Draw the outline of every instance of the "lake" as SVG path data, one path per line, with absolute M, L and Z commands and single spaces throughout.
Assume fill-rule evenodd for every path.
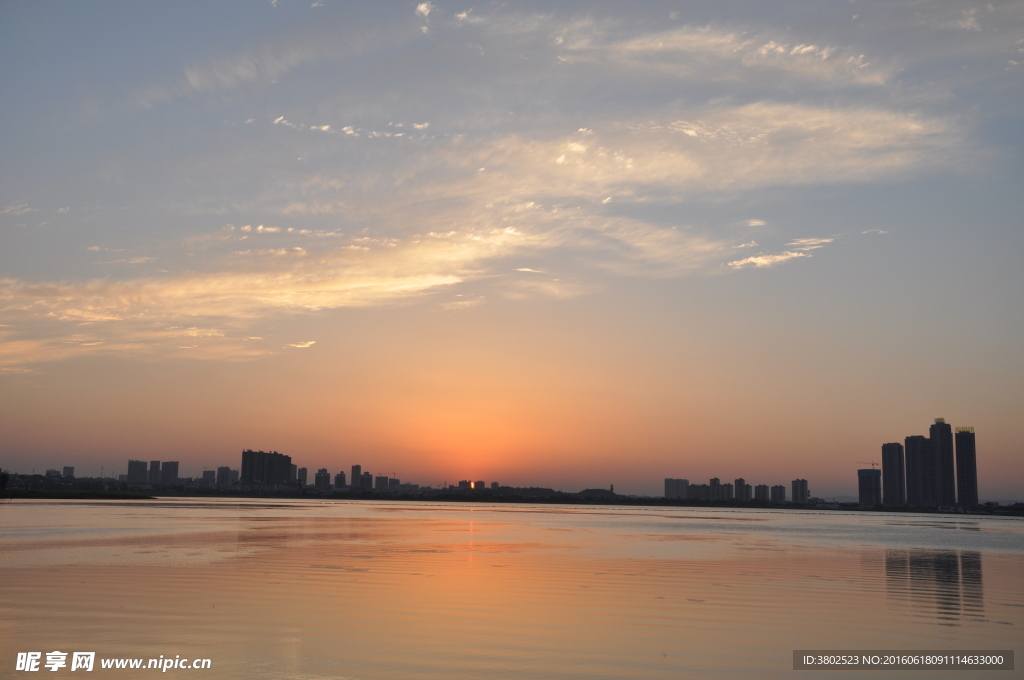
M 168 669 L 166 677 L 335 679 L 548 678 L 763 678 L 879 677 L 872 671 L 793 671 L 793 649 L 1017 650 L 1024 637 L 1024 522 L 1020 518 L 721 508 L 665 508 L 308 500 L 160 499 L 149 501 L 0 501 L 0 677 L 14 677 L 18 652 L 81 651 L 96 652 L 95 678 L 154 674 L 100 668 L 101 658 L 209 658 L 210 670 Z M 899 677 L 936 677 L 936 671 L 900 672 Z M 992 678 L 1015 676 L 1019 671 L 993 671 Z

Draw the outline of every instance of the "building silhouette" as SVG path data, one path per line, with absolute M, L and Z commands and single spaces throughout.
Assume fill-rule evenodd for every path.
M 928 438 L 921 435 L 905 437 L 906 487 L 906 499 L 907 505 L 918 507 L 924 507 L 935 504 L 935 493 L 934 484 L 935 476 L 934 455 L 931 442 Z
M 746 483 L 744 478 L 738 478 L 734 480 L 734 497 L 737 502 L 750 502 L 752 495 L 752 486 Z
M 160 461 L 156 460 L 151 460 L 148 473 L 148 483 L 153 486 L 160 484 L 161 480 L 160 465 Z
M 754 487 L 754 501 L 768 502 L 770 499 L 769 494 L 770 490 L 767 485 L 761 484 Z
M 867 507 L 874 507 L 882 504 L 882 500 L 881 471 L 873 468 L 858 470 L 858 481 L 859 501 L 860 505 Z
M 930 426 L 929 437 L 918 435 L 906 437 L 903 455 L 905 488 L 904 504 L 912 507 L 969 508 L 977 507 L 977 472 L 973 428 L 957 428 L 955 437 L 950 426 L 940 417 Z M 884 444 L 883 449 L 883 470 L 885 478 L 885 505 L 890 506 L 899 505 L 899 444 Z M 964 453 L 960 456 L 961 441 Z
M 977 474 L 975 434 L 973 427 L 957 427 L 955 435 L 958 503 L 961 508 L 968 509 L 973 509 L 979 504 Z
M 810 497 L 807 479 L 796 479 L 791 482 L 792 490 L 792 502 L 796 504 L 807 504 Z
M 135 460 L 128 460 L 128 469 L 127 480 L 129 484 L 140 485 L 148 483 L 147 464 L 145 461 Z
M 247 484 L 278 485 L 287 484 L 290 477 L 291 457 L 277 452 L 251 451 L 247 449 L 242 452 L 240 483 Z
M 347 485 L 346 480 L 346 475 L 344 471 L 340 471 L 335 475 L 334 484 L 335 489 L 341 489 Z
M 707 484 L 689 484 L 687 491 L 687 499 L 692 500 L 697 500 L 708 501 L 712 500 L 712 488 Z
M 296 474 L 296 481 L 300 488 L 304 487 L 308 485 L 308 472 L 307 468 L 303 467 L 299 467 Z
M 221 466 L 217 468 L 216 475 L 216 486 L 220 488 L 225 488 L 231 486 L 231 468 L 227 466 Z
M 901 507 L 907 503 L 906 492 L 906 481 L 904 461 L 904 446 L 899 443 L 888 443 L 882 445 L 882 468 L 883 504 L 889 507 Z
M 320 468 L 314 476 L 314 485 L 317 490 L 328 492 L 331 490 L 330 478 L 330 474 L 326 468 Z
M 361 465 L 353 465 L 351 469 L 351 491 L 358 491 L 362 490 L 362 472 Z
M 956 505 L 956 493 L 953 432 L 951 426 L 942 418 L 936 418 L 929 431 L 929 437 L 931 441 L 935 459 L 935 505 L 942 507 L 951 507 Z
M 664 481 L 664 497 L 668 499 L 688 499 L 688 490 L 689 484 L 688 480 L 684 479 L 666 478 Z
M 770 496 L 770 501 L 773 503 L 782 504 L 786 502 L 786 487 L 783 485 L 775 485 L 771 487 Z
M 160 483 L 165 486 L 174 486 L 178 485 L 179 479 L 179 463 L 176 461 L 166 461 L 161 464 L 160 479 Z

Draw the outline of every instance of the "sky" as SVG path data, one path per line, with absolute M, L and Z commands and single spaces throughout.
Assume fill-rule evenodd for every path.
M 619 493 L 660 494 L 664 477 L 779 484 L 806 477 L 813 496 L 856 494 L 856 470 L 880 459 L 880 445 L 926 432 L 936 416 L 976 430 L 981 499 L 1024 499 L 1024 267 L 1024 5 L 1018 2 L 816 0 L 673 2 L 374 2 L 255 0 L 243 2 L 0 4 L 0 467 L 20 472 L 73 465 L 80 476 L 126 471 L 128 458 L 179 460 L 183 477 L 239 462 L 242 448 L 280 451 L 308 469 L 348 470 L 352 464 L 424 485 L 468 479 L 573 490 L 613 485 Z

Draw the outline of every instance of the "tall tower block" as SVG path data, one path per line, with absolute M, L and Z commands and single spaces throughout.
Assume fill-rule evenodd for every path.
M 955 434 L 957 477 L 957 486 L 959 506 L 966 509 L 971 509 L 977 506 L 979 502 L 978 493 L 976 455 L 975 433 L 973 427 L 958 427 Z

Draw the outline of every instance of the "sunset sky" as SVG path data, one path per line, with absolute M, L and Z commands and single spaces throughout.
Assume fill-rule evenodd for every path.
M 617 492 L 659 494 L 665 476 L 775 484 L 806 477 L 814 495 L 856 494 L 856 469 L 880 458 L 880 444 L 926 432 L 935 417 L 976 428 L 981 499 L 1024 499 L 1024 7 L 1020 2 L 899 1 L 513 2 L 250 1 L 242 2 L 3 3 L 0 15 L 0 467 L 22 472 L 74 464 L 80 476 L 126 471 L 128 458 L 180 460 L 182 477 L 221 465 L 239 466 L 242 448 L 278 450 L 309 469 L 347 470 L 353 464 L 426 485 L 469 479 L 577 490 L 614 484 Z

